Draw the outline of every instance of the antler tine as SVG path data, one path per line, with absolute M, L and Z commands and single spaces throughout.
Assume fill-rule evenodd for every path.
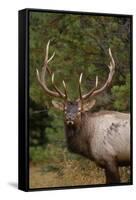
M 48 63 L 52 60 L 55 55 L 55 52 L 53 52 L 53 55 L 48 59 L 49 50 L 50 40 L 49 40 L 47 44 L 46 49 L 45 60 L 45 64 L 47 62 Z
M 81 102 L 81 112 L 83 109 L 83 99 L 82 94 L 81 85 L 82 81 L 83 73 L 81 73 L 79 79 L 79 98 L 80 99 L 76 100 Z
M 66 86 L 64 79 L 62 82 L 63 84 L 65 95 L 67 100 L 68 96 Z
M 52 60 L 55 55 L 55 52 L 53 52 L 53 55 L 48 59 L 47 63 L 48 63 Z
M 81 73 L 79 79 L 79 90 L 80 100 L 82 100 L 82 96 L 81 85 L 82 81 L 83 73 Z
M 80 94 L 80 100 L 83 100 L 81 101 L 86 100 L 90 95 L 91 97 L 91 95 L 95 90 L 98 86 L 98 76 L 96 76 L 96 82 L 94 88 L 87 93 L 88 94 L 82 95 L 81 92 L 81 81 L 80 82 L 79 92 Z M 81 79 L 79 79 L 82 80 L 82 78 L 81 74 L 80 77 Z M 79 102 L 79 99 L 78 100 Z
M 94 88 L 90 90 L 91 91 L 86 94 L 84 95 L 83 96 L 84 101 L 86 99 L 90 96 L 91 96 L 93 92 L 97 89 L 98 85 L 98 76 L 96 76 L 96 82 Z
M 57 93 L 53 91 L 52 91 L 49 89 L 48 88 L 45 83 L 42 82 L 38 69 L 36 69 L 37 79 L 40 85 L 46 93 L 50 96 L 60 97 L 61 96 Z
M 50 39 L 47 44 L 46 49 L 45 60 L 45 64 L 48 60 L 48 53 L 49 51 Z
M 111 59 L 110 66 L 111 64 L 111 69 L 112 67 L 115 71 L 115 62 L 112 55 L 111 49 L 109 47 L 109 54 Z
M 53 72 L 52 74 L 52 84 L 54 88 L 56 91 L 57 92 L 61 95 L 59 96 L 62 96 L 62 98 L 67 98 L 67 95 L 63 94 L 55 84 L 54 79 L 55 74 Z
M 42 82 L 45 83 L 45 79 L 46 71 L 47 69 L 50 73 L 50 69 L 48 67 L 48 62 L 49 64 L 48 58 L 48 54 L 49 50 L 50 40 L 49 40 L 46 47 L 46 51 L 45 55 L 44 64 L 42 68 L 41 79 Z M 51 56 L 52 59 L 54 56 Z M 53 55 L 55 55 L 54 53 Z M 49 60 L 50 60 L 50 59 L 49 58 Z
M 44 62 L 44 64 L 42 68 L 41 76 L 40 78 L 40 74 L 38 70 L 36 68 L 37 79 L 39 83 L 44 90 L 48 95 L 58 97 L 63 97 L 61 98 L 66 99 L 66 95 L 61 92 L 57 87 L 54 82 L 54 72 L 53 74 L 48 66 L 48 63 L 52 60 L 55 55 L 55 51 L 52 55 L 48 60 L 48 56 L 49 50 L 50 40 L 49 40 L 46 47 L 46 52 Z M 55 91 L 50 90 L 47 86 L 46 83 L 45 79 L 46 71 L 48 71 L 50 75 L 51 77 L 52 75 L 52 83 L 55 90 Z

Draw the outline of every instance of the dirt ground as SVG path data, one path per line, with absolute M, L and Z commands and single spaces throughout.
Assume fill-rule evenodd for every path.
M 69 186 L 85 185 L 104 184 L 105 182 L 104 170 L 103 170 L 96 166 L 94 162 L 88 161 L 86 161 L 83 165 L 81 161 L 75 160 L 70 161 L 55 163 L 55 165 L 51 162 L 38 164 L 30 163 L 30 176 L 29 178 L 30 188 L 39 188 Z M 129 168 L 125 167 L 121 167 L 123 168 L 120 168 L 121 182 L 125 183 L 129 183 L 130 172 Z

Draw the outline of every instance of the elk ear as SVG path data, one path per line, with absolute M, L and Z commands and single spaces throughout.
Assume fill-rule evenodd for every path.
M 55 108 L 62 111 L 64 110 L 64 104 L 63 103 L 52 100 L 52 103 Z
M 83 104 L 83 111 L 88 111 L 89 110 L 95 105 L 96 101 L 95 99 L 92 100 L 88 102 Z

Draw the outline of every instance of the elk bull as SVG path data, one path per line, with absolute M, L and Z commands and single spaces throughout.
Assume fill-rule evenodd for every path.
M 107 80 L 104 85 L 100 88 L 98 88 L 98 78 L 96 75 L 96 82 L 94 88 L 89 91 L 88 93 L 83 95 L 81 90 L 82 72 L 79 79 L 79 98 L 74 101 L 70 101 L 67 94 L 67 90 L 65 82 L 63 81 L 64 93 L 55 85 L 54 76 L 47 64 L 54 58 L 55 53 L 48 59 L 48 54 L 50 41 L 49 41 L 46 48 L 46 54 L 41 74 L 37 71 L 37 78 L 40 85 L 43 89 L 47 95 L 63 99 L 63 103 L 55 101 L 52 101 L 54 107 L 64 112 L 64 118 L 65 132 L 67 143 L 68 149 L 73 152 L 80 154 L 94 161 L 101 167 L 105 169 L 106 181 L 107 184 L 118 183 L 120 182 L 120 178 L 119 171 L 118 167 L 122 165 L 129 165 L 130 159 L 130 115 L 128 114 L 112 111 L 104 111 L 92 113 L 91 108 L 95 105 L 96 101 L 94 97 L 104 91 L 110 84 L 113 76 L 115 72 L 115 63 L 110 49 L 109 48 L 110 63 L 108 67 L 109 69 L 109 74 Z M 45 78 L 47 72 L 51 77 L 53 89 L 51 91 L 47 86 Z

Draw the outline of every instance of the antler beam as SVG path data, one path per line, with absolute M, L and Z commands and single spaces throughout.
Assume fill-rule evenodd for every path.
M 49 96 L 59 97 L 65 99 L 67 99 L 67 96 L 66 85 L 64 81 L 63 79 L 63 87 L 65 84 L 64 90 L 65 94 L 62 92 L 60 90 L 55 84 L 54 79 L 54 72 L 53 74 L 48 66 L 48 63 L 52 60 L 55 54 L 55 51 L 53 54 L 50 58 L 48 58 L 48 54 L 49 50 L 50 40 L 49 40 L 46 47 L 46 53 L 44 61 L 44 64 L 42 68 L 41 77 L 39 72 L 37 68 L 36 70 L 37 76 L 37 79 L 40 85 Z M 49 74 L 50 74 L 52 82 L 53 87 L 55 91 L 50 90 L 47 86 L 45 79 L 45 77 L 47 70 Z
M 99 89 L 94 91 L 91 95 L 91 96 L 95 96 L 101 93 L 102 92 L 111 84 L 113 76 L 115 72 L 115 62 L 112 55 L 111 50 L 109 47 L 109 54 L 111 61 L 109 65 L 108 64 L 109 72 L 108 79 L 107 80 L 103 86 Z
M 96 82 L 94 88 L 90 90 L 87 94 L 82 95 L 81 88 L 82 76 L 83 76 L 82 72 L 80 75 L 79 82 L 79 92 L 80 98 L 76 100 L 79 101 L 81 100 L 81 103 L 84 99 L 85 100 L 91 96 L 91 97 L 95 96 L 100 93 L 104 91 L 110 84 L 112 80 L 112 78 L 115 72 L 115 62 L 112 55 L 110 47 L 109 49 L 109 54 L 111 61 L 110 60 L 110 65 L 108 65 L 109 70 L 110 70 L 107 81 L 105 83 L 100 89 L 97 89 L 98 85 L 98 76 L 96 76 Z

